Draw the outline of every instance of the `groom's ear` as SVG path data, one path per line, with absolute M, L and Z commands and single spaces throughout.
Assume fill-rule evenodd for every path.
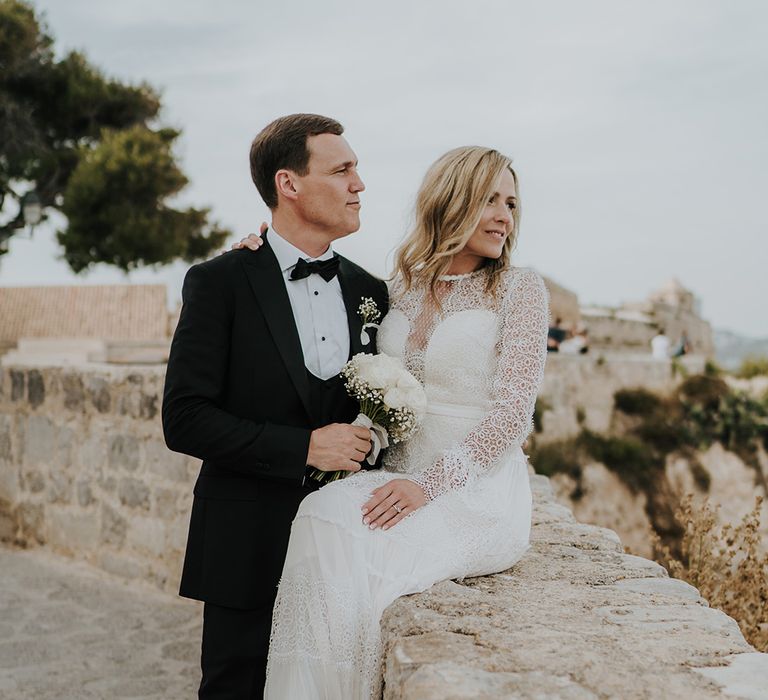
M 278 194 L 287 199 L 294 201 L 297 199 L 298 193 L 296 185 L 296 174 L 292 171 L 285 169 L 281 169 L 276 172 L 275 177 L 275 186 Z

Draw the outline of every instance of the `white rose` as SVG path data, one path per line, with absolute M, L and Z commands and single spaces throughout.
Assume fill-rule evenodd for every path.
M 399 388 L 408 389 L 421 389 L 422 387 L 421 383 L 412 375 L 408 372 L 404 370 L 398 378 L 397 385 Z
M 405 405 L 411 409 L 418 418 L 422 418 L 426 411 L 427 403 L 426 396 L 421 386 L 410 388 L 405 390 L 406 401 Z
M 401 362 L 395 358 L 383 354 L 379 355 L 369 355 L 367 359 L 358 364 L 358 372 L 360 377 L 371 386 L 377 388 L 386 389 L 396 385 L 398 379 L 403 369 Z
M 406 392 L 395 387 L 388 390 L 383 397 L 384 403 L 391 408 L 400 408 L 407 405 L 407 396 Z

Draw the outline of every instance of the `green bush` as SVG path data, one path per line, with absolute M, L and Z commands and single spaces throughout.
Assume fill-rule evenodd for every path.
M 688 456 L 688 461 L 693 479 L 697 486 L 705 492 L 709 491 L 711 483 L 711 475 L 701 462 L 692 454 Z
M 592 458 L 602 463 L 621 478 L 632 491 L 646 491 L 653 486 L 663 468 L 663 464 L 648 445 L 635 437 L 629 436 L 621 437 L 603 436 L 588 430 L 583 430 L 579 437 L 579 443 Z
M 739 369 L 736 373 L 738 377 L 748 379 L 758 376 L 763 376 L 768 375 L 768 357 L 764 356 L 747 356 L 742 362 Z
M 649 416 L 659 408 L 662 402 L 658 396 L 644 388 L 635 388 L 631 389 L 621 389 L 614 393 L 614 408 L 628 415 L 639 416 Z
M 647 443 L 658 451 L 664 453 L 670 453 L 679 449 L 686 444 L 688 432 L 683 425 L 663 414 L 656 414 L 645 419 L 634 432 L 643 442 Z
M 684 380 L 677 389 L 677 397 L 684 403 L 697 405 L 706 410 L 717 410 L 721 399 L 730 393 L 729 387 L 721 378 L 703 375 L 694 375 Z
M 572 439 L 565 439 L 544 444 L 540 446 L 534 446 L 530 454 L 530 461 L 537 474 L 548 476 L 558 473 L 566 473 L 579 481 L 582 471 L 576 440 Z
M 705 363 L 704 371 L 704 375 L 712 377 L 720 376 L 723 372 L 723 370 L 716 362 L 708 359 Z

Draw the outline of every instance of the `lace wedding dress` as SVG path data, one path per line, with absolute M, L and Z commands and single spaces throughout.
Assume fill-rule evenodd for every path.
M 544 372 L 548 315 L 547 291 L 540 276 L 527 268 L 506 271 L 496 297 L 486 292 L 487 273 L 482 270 L 467 275 L 447 276 L 439 281 L 440 310 L 422 288 L 399 294 L 397 282 L 391 294 L 393 303 L 378 332 L 379 351 L 402 358 L 410 371 L 425 384 L 429 410 L 419 432 L 409 441 L 386 450 L 383 470 L 362 472 L 326 486 L 305 498 L 293 523 L 287 555 L 275 605 L 265 693 L 266 700 L 364 700 L 381 697 L 380 619 L 384 609 L 399 596 L 425 590 L 441 580 L 486 574 L 510 568 L 528 548 L 531 502 L 527 462 L 520 446 L 530 432 L 535 399 Z M 409 478 L 421 484 L 430 501 L 389 530 L 370 530 L 362 521 L 361 508 L 372 490 L 394 478 Z

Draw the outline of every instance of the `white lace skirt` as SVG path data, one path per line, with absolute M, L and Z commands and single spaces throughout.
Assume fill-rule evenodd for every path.
M 361 507 L 372 490 L 390 480 L 404 475 L 382 471 L 364 472 L 324 487 L 303 500 L 294 522 L 274 611 L 265 694 L 266 700 L 364 700 L 381 697 L 380 619 L 385 608 L 400 596 L 421 591 L 442 580 L 491 573 L 511 567 L 527 549 L 530 531 L 531 499 L 527 461 L 519 447 L 469 487 L 441 496 L 388 530 L 370 530 L 362 521 Z

